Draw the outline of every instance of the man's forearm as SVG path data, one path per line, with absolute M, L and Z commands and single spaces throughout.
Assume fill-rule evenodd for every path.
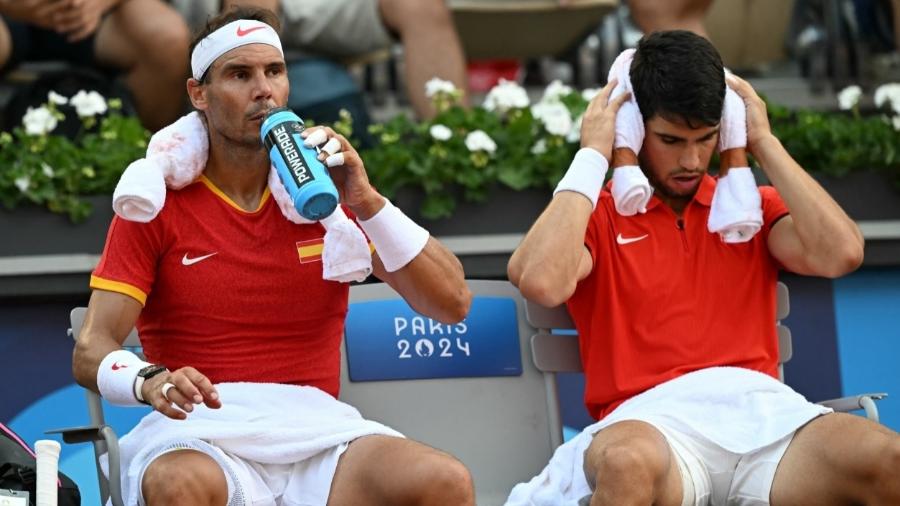
M 765 172 L 784 200 L 791 214 L 798 236 L 811 263 L 819 271 L 832 269 L 835 262 L 843 262 L 846 257 L 862 256 L 863 238 L 857 226 L 827 192 L 801 167 L 791 158 L 778 139 L 770 135 L 757 144 L 754 154 Z
M 558 304 L 568 299 L 574 291 L 581 273 L 584 250 L 584 237 L 592 210 L 591 201 L 576 192 L 560 192 L 554 198 L 529 231 L 510 259 L 508 273 L 510 280 L 520 288 L 526 297 L 536 302 L 549 306 Z
M 467 315 L 472 296 L 466 285 L 462 265 L 455 255 L 433 237 L 429 237 L 427 243 L 420 253 L 401 269 L 393 272 L 377 272 L 380 278 L 392 286 L 417 312 L 445 323 L 455 323 L 462 320 Z

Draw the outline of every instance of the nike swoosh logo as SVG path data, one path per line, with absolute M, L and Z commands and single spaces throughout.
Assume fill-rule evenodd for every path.
M 633 243 L 639 241 L 648 237 L 648 233 L 641 236 L 636 237 L 628 238 L 623 237 L 621 233 L 618 233 L 616 240 L 617 244 L 622 245 Z
M 114 371 L 125 368 L 126 368 L 129 366 L 126 364 L 121 365 L 117 362 L 112 365 L 111 369 Z
M 237 28 L 237 35 L 238 37 L 242 37 L 247 35 L 257 30 L 260 30 L 266 28 L 263 26 L 258 26 L 254 27 L 244 30 L 243 31 L 239 25 Z
M 216 252 L 202 256 L 194 258 L 189 258 L 187 253 L 182 259 L 182 264 L 185 266 L 189 266 L 197 263 L 213 256 L 217 254 Z

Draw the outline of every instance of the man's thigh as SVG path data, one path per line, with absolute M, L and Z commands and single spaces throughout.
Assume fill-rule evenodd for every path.
M 586 479 L 594 492 L 605 493 L 606 490 L 596 490 L 598 485 L 595 478 L 606 468 L 616 468 L 621 465 L 634 467 L 633 472 L 626 472 L 627 478 L 636 481 L 626 487 L 653 488 L 654 504 L 661 506 L 678 505 L 682 504 L 683 490 L 681 473 L 677 462 L 677 458 L 664 435 L 652 425 L 642 421 L 632 420 L 615 423 L 601 430 L 595 435 L 584 456 L 584 470 Z M 635 460 L 640 463 L 640 473 L 634 464 Z
M 771 504 L 778 506 L 809 504 L 827 505 L 832 504 L 880 504 L 873 501 L 873 494 L 891 493 L 891 483 L 884 483 L 885 478 L 894 480 L 893 492 L 900 494 L 900 467 L 896 466 L 900 451 L 900 435 L 879 424 L 857 416 L 840 413 L 834 413 L 817 418 L 798 430 L 780 463 L 776 471 L 771 493 Z
M 341 456 L 333 479 L 328 502 L 329 506 L 372 504 L 408 504 L 416 501 L 421 491 L 439 482 L 438 475 L 445 469 L 452 469 L 455 474 L 464 469 L 458 461 L 448 454 L 415 441 L 397 437 L 374 435 L 360 438 L 352 442 Z M 471 485 L 467 475 L 458 478 Z

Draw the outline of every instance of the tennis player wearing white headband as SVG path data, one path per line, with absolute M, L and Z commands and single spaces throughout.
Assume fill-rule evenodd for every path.
M 322 263 L 311 253 L 325 234 L 320 224 L 297 225 L 285 220 L 266 188 L 270 162 L 259 138 L 260 123 L 269 109 L 287 104 L 289 85 L 274 13 L 240 7 L 212 19 L 193 45 L 187 90 L 192 103 L 205 119 L 209 134 L 209 155 L 203 177 L 183 189 L 168 192 L 164 208 L 153 222 L 143 223 L 113 219 L 104 253 L 91 281 L 93 293 L 74 356 L 75 378 L 116 405 L 150 404 L 154 409 L 121 443 L 124 504 L 231 504 L 475 504 L 471 479 L 465 467 L 453 457 L 403 437 L 392 429 L 362 418 L 356 410 L 336 400 L 340 374 L 340 345 L 348 297 L 348 284 L 322 280 Z M 348 216 L 354 216 L 374 246 L 373 273 L 393 287 L 420 313 L 449 324 L 465 317 L 471 300 L 458 259 L 371 187 L 362 160 L 347 139 L 321 126 L 304 132 L 307 145 L 320 145 Z M 137 324 L 147 362 L 120 347 L 133 325 Z

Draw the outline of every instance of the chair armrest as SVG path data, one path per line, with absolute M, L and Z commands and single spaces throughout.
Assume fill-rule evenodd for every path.
M 44 434 L 61 434 L 64 442 L 68 444 L 74 444 L 105 440 L 100 432 L 103 426 L 95 425 L 84 426 L 46 430 Z
M 887 393 L 869 393 L 818 402 L 818 404 L 831 408 L 839 412 L 847 412 L 861 409 L 865 411 L 866 417 L 878 423 L 879 419 L 878 411 L 874 401 L 887 397 Z
M 108 460 L 108 480 L 110 499 L 113 506 L 124 506 L 121 491 L 120 457 L 118 439 L 113 428 L 107 425 L 91 425 L 79 427 L 56 429 L 44 431 L 48 434 L 61 434 L 65 443 L 71 444 L 98 441 L 104 441 L 106 444 Z

